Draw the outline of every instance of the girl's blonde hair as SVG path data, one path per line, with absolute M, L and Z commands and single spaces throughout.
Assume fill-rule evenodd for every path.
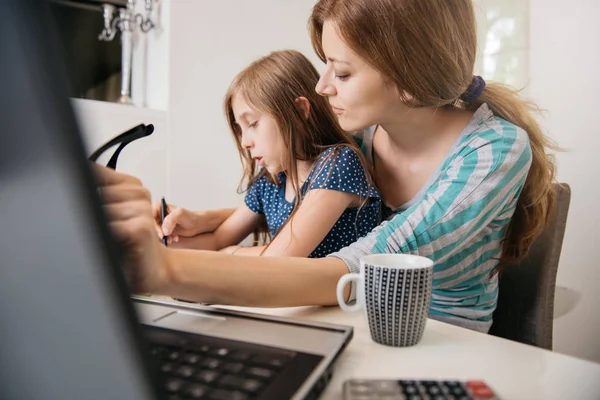
M 525 130 L 528 134 L 533 155 L 532 164 L 514 214 L 509 225 L 503 246 L 503 252 L 496 272 L 508 263 L 515 262 L 526 255 L 532 242 L 544 229 L 554 202 L 554 193 L 552 189 L 555 173 L 554 159 L 546 150 L 557 148 L 544 134 L 532 114 L 537 108 L 534 104 L 519 97 L 518 92 L 502 84 L 491 83 L 486 86 L 481 96 L 470 102 L 460 100 L 461 95 L 467 90 L 472 82 L 477 46 L 475 14 L 472 0 L 320 0 L 314 7 L 309 23 L 313 47 L 321 59 L 326 61 L 322 46 L 322 31 L 325 20 L 334 23 L 339 34 L 347 45 L 401 91 L 405 96 L 404 103 L 416 107 L 460 107 L 474 111 L 483 103 L 487 103 L 494 114 Z
M 282 50 L 273 52 L 253 62 L 235 77 L 226 94 L 224 104 L 225 115 L 237 146 L 244 169 L 244 174 L 238 191 L 245 191 L 258 179 L 266 175 L 271 182 L 276 182 L 277 177 L 269 175 L 265 168 L 259 171 L 249 152 L 241 144 L 241 130 L 235 119 L 232 107 L 233 97 L 240 94 L 250 106 L 274 118 L 287 148 L 287 155 L 284 167 L 295 193 L 299 194 L 301 186 L 297 169 L 296 160 L 310 161 L 314 162 L 327 148 L 334 148 L 328 157 L 336 157 L 343 146 L 353 147 L 365 165 L 364 159 L 356 145 L 348 134 L 341 129 L 327 99 L 317 94 L 315 88 L 319 79 L 319 74 L 309 60 L 298 51 L 290 50 Z M 296 100 L 301 97 L 306 98 L 310 104 L 308 119 L 304 110 L 297 105 Z M 292 214 L 297 210 L 302 200 L 302 196 L 297 194 Z M 259 231 L 265 233 L 264 242 L 268 237 L 265 221 Z

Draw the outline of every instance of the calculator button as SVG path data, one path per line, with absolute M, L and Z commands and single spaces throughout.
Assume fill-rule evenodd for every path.
M 358 384 L 360 385 L 354 385 L 351 387 L 352 393 L 357 395 L 366 394 L 370 393 L 372 389 L 367 385 L 362 385 Z
M 375 398 L 371 395 L 364 395 L 360 394 L 358 395 L 352 394 L 352 397 L 350 397 L 350 400 L 372 400 Z
M 431 396 L 436 396 L 441 394 L 442 392 L 442 391 L 439 386 L 429 385 L 427 388 L 427 393 Z
M 400 393 L 400 389 L 395 381 L 376 381 L 374 387 L 374 391 L 379 394 L 383 395 L 392 394 L 398 394 Z
M 474 380 L 472 381 L 467 381 L 466 384 L 467 387 L 473 389 L 483 387 L 487 387 L 486 383 L 482 381 Z
M 467 394 L 467 393 L 463 388 L 459 386 L 455 386 L 455 387 L 448 388 L 448 393 L 458 398 L 462 396 L 466 396 Z
M 403 394 L 408 395 L 414 395 L 419 393 L 419 391 L 417 387 L 413 384 L 402 385 L 402 390 Z
M 472 389 L 473 396 L 479 398 L 492 398 L 494 397 L 494 393 L 490 388 L 486 386 L 487 387 L 479 387 Z

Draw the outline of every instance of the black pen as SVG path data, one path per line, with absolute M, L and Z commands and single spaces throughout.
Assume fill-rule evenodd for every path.
M 164 221 L 164 220 L 168 214 L 166 199 L 163 196 L 161 199 L 161 228 Z M 162 239 L 163 244 L 166 246 L 168 245 L 168 240 L 167 235 L 164 235 Z

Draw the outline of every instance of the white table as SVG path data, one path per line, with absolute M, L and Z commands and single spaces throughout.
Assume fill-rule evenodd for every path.
M 354 338 L 336 363 L 333 378 L 323 396 L 323 400 L 342 399 L 342 383 L 348 378 L 367 378 L 458 379 L 462 380 L 483 379 L 503 400 L 512 399 L 600 399 L 600 364 L 595 363 L 461 328 L 433 320 L 428 320 L 422 341 L 416 346 L 405 348 L 394 348 L 380 345 L 372 341 L 361 311 L 347 314 L 336 307 L 308 307 L 277 309 L 230 307 L 222 308 L 289 317 L 294 319 L 326 322 L 354 326 Z

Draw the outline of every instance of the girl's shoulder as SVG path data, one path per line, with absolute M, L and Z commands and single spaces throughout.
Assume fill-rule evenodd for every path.
M 328 149 L 322 153 L 318 160 L 315 164 L 308 179 L 310 181 L 309 190 L 318 189 L 330 189 L 353 193 L 362 196 L 378 198 L 379 194 L 374 187 L 369 176 L 368 171 L 361 158 L 359 150 L 353 146 L 347 145 L 340 145 Z
M 269 177 L 267 173 L 259 173 L 249 186 L 248 191 L 257 191 L 261 193 L 268 192 L 273 190 L 277 190 L 280 185 L 276 184 L 271 177 Z M 282 174 L 284 178 L 286 174 L 280 173 L 278 177 L 281 183 Z
M 322 152 L 315 164 L 314 169 L 321 168 L 326 165 L 328 166 L 345 167 L 355 166 L 358 167 L 363 168 L 359 154 L 356 148 L 349 145 L 342 144 L 337 146 L 331 147 Z

